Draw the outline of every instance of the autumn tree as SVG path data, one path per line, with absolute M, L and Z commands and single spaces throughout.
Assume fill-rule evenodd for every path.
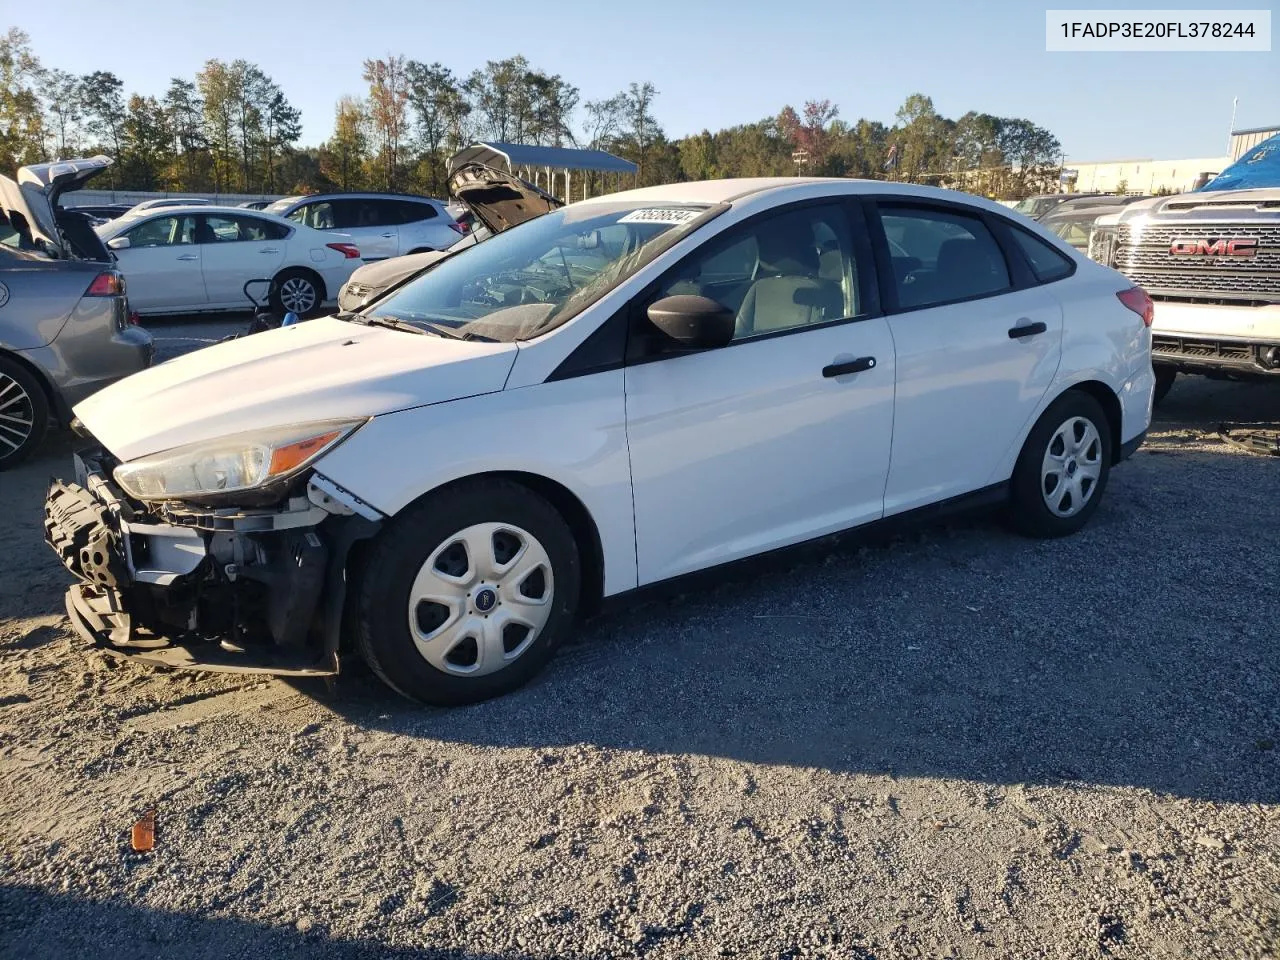
M 126 108 L 122 92 L 123 82 L 111 72 L 97 71 L 82 77 L 83 106 L 88 132 L 97 138 L 99 143 L 107 147 L 117 162 L 121 159 L 123 126 L 126 118 Z M 109 182 L 114 190 L 117 182 L 117 166 L 108 167 Z
M 354 97 L 344 96 L 336 103 L 333 135 L 320 152 L 319 164 L 320 172 L 344 191 L 355 190 L 360 183 L 361 175 L 368 155 L 367 116 L 364 105 Z
M 37 92 L 43 76 L 42 66 L 30 48 L 28 34 L 16 28 L 10 28 L 0 39 L 0 159 L 7 173 L 20 165 L 36 162 L 44 158 L 44 121 Z
M 369 85 L 368 109 L 369 125 L 376 147 L 376 161 L 383 187 L 391 191 L 399 186 L 402 142 L 405 138 L 409 92 L 405 56 L 389 56 L 384 59 L 365 60 L 363 66 L 363 78 Z

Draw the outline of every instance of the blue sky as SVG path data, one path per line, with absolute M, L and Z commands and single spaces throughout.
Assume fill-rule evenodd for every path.
M 117 73 L 130 91 L 161 95 L 172 75 L 191 76 L 207 58 L 246 58 L 265 68 L 304 115 L 304 143 L 317 143 L 329 134 L 335 100 L 344 93 L 361 94 L 361 59 L 393 53 L 443 63 L 464 76 L 485 61 L 522 53 L 539 69 L 560 74 L 581 89 L 583 100 L 608 96 L 634 81 L 653 81 L 659 92 L 654 111 L 669 136 L 752 121 L 808 99 L 831 98 L 848 121 L 864 117 L 889 123 L 906 95 L 923 91 L 944 115 L 956 117 L 970 109 L 1030 119 L 1057 134 L 1070 161 L 1138 158 L 1177 159 L 1225 154 L 1234 95 L 1240 98 L 1236 127 L 1280 124 L 1280 53 L 1046 53 L 1044 33 L 1045 8 L 1098 8 L 1104 3 L 948 2 L 780 2 L 776 0 L 651 0 L 639 3 L 422 2 L 375 0 L 243 0 L 154 2 L 62 0 L 54 6 L 13 3 L 1 21 L 27 30 L 43 63 L 82 73 L 102 68 Z M 1202 9 L 1267 8 L 1260 1 L 1166 3 L 1146 7 Z

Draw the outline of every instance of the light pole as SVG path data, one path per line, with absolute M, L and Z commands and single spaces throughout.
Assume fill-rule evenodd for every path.
M 1227 152 L 1228 157 L 1232 156 L 1233 139 L 1237 113 L 1238 103 L 1238 97 L 1233 97 L 1233 104 L 1231 122 L 1229 132 Z

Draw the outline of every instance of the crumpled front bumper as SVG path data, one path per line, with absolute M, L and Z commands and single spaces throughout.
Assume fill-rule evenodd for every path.
M 181 510 L 160 517 L 133 504 L 102 473 L 78 460 L 76 484 L 53 480 L 45 501 L 45 539 L 77 581 L 66 592 L 66 608 L 75 631 L 108 652 L 151 665 L 180 669 L 318 677 L 336 674 L 348 555 L 353 542 L 374 535 L 381 523 L 375 512 L 322 478 L 313 478 L 304 495 L 271 510 Z

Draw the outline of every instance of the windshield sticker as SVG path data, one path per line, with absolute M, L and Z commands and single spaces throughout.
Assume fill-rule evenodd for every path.
M 645 223 L 678 225 L 688 223 L 697 218 L 703 211 L 699 209 L 667 208 L 647 208 L 634 211 L 618 219 L 617 223 Z

